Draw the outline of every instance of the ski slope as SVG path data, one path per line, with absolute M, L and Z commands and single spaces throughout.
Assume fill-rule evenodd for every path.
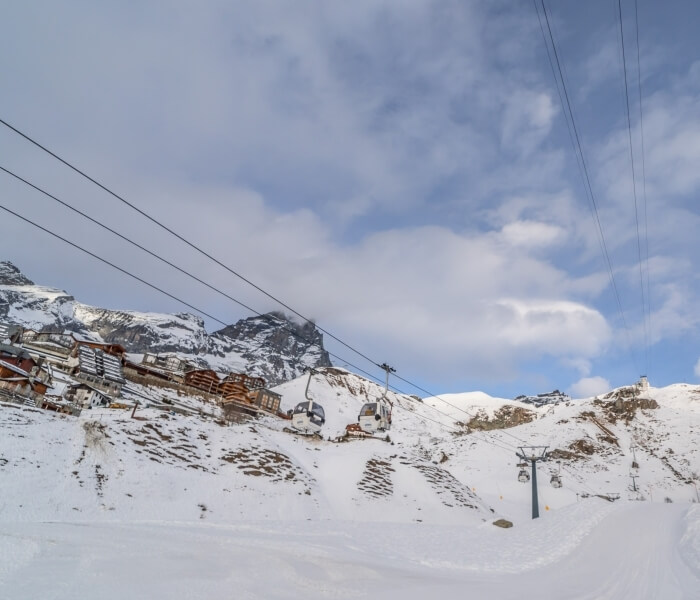
M 51 598 L 55 600 L 178 598 L 288 598 L 327 599 L 364 597 L 421 600 L 427 597 L 521 599 L 534 597 L 584 600 L 660 598 L 667 600 L 697 600 L 700 587 L 700 559 L 696 538 L 700 520 L 698 507 L 636 503 L 611 508 L 599 500 L 573 507 L 558 519 L 535 521 L 518 529 L 502 530 L 486 525 L 464 528 L 410 524 L 373 524 L 338 521 L 280 522 L 244 522 L 227 526 L 202 523 L 128 522 L 98 523 L 0 523 L 0 591 L 4 598 Z M 693 536 L 693 543 L 681 543 L 687 535 Z
M 620 415 L 610 411 L 613 400 L 591 399 L 533 408 L 533 420 L 505 430 L 465 432 L 458 424 L 477 414 L 496 416 L 510 401 L 473 393 L 423 400 L 392 395 L 394 418 L 389 441 L 373 439 L 344 442 L 336 439 L 347 423 L 355 422 L 360 405 L 382 394 L 382 387 L 341 369 L 329 369 L 313 377 L 308 393 L 325 407 L 327 418 L 323 440 L 285 433 L 288 422 L 268 417 L 224 426 L 213 417 L 217 407 L 171 391 L 130 385 L 126 401 L 133 395 L 143 401 L 133 420 L 129 410 L 93 409 L 77 418 L 0 402 L 0 598 L 108 599 L 139 598 L 426 598 L 656 598 L 700 599 L 700 506 L 691 479 L 698 470 L 700 388 L 682 384 L 648 391 L 659 407 Z M 530 520 L 530 485 L 518 483 L 515 449 L 520 443 L 544 443 L 563 451 L 584 440 L 591 451 L 562 460 L 564 487 L 551 488 L 548 477 L 557 464 L 544 463 L 539 472 L 540 520 Z M 285 410 L 304 398 L 306 376 L 278 387 Z M 630 445 L 635 443 L 641 493 L 629 493 Z M 188 414 L 171 414 L 145 405 L 166 395 Z M 505 530 L 491 524 L 500 517 L 515 525 Z M 607 492 L 619 492 L 620 500 L 613 503 L 600 498 Z

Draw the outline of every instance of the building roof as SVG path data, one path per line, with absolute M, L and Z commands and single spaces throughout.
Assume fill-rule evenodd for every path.
M 5 344 L 0 343 L 0 354 L 5 353 L 3 354 L 14 356 L 25 359 L 30 359 L 31 355 L 24 349 L 16 346 Z M 1 334 L 0 338 L 2 338 Z
M 13 371 L 13 372 L 29 379 L 32 376 L 28 372 L 16 366 L 6 362 L 0 359 L 0 366 L 9 370 Z

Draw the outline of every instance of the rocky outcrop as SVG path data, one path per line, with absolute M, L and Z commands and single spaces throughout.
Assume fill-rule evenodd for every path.
M 292 379 L 300 375 L 309 367 L 330 367 L 331 363 L 328 353 L 323 347 L 323 337 L 313 322 L 296 323 L 281 313 L 273 312 L 241 320 L 212 334 L 208 350 L 213 354 L 238 353 L 251 367 L 251 373 L 264 377 L 272 386 Z
M 490 418 L 484 410 L 479 410 L 476 414 L 467 424 L 469 430 L 487 431 L 497 429 L 504 429 L 531 422 L 537 415 L 532 411 L 521 407 L 505 405 L 494 412 Z

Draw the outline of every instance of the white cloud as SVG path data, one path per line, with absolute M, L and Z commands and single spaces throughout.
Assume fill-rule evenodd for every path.
M 700 378 L 700 357 L 694 367 L 694 374 L 698 377 Z
M 626 335 L 609 330 L 618 317 L 607 293 L 610 285 L 588 206 L 581 192 L 558 101 L 531 8 L 490 8 L 488 3 L 368 1 L 309 5 L 306 10 L 261 2 L 210 4 L 200 11 L 179 3 L 172 10 L 117 8 L 23 10 L 20 2 L 0 27 L 0 68 L 12 83 L 3 99 L 10 122 L 30 128 L 44 142 L 257 283 L 359 347 L 419 371 L 440 369 L 465 376 L 509 374 L 528 361 L 550 356 L 589 377 L 594 360 Z M 665 91 L 644 90 L 654 341 L 700 325 L 692 257 L 700 252 L 695 194 L 700 184 L 697 167 L 700 132 L 696 67 Z M 609 101 L 599 115 L 605 137 L 582 125 L 592 175 L 625 309 L 638 297 L 635 231 L 629 193 L 627 131 Z M 77 204 L 262 311 L 275 306 L 219 268 L 208 264 L 87 186 L 49 168 L 49 163 L 9 136 L 0 136 L 10 166 Z M 140 307 L 135 286 L 94 286 L 95 265 L 68 255 L 52 242 L 43 248 L 35 232 L 0 218 L 0 235 L 21 257 L 20 266 L 38 281 L 58 284 L 90 302 L 117 305 L 123 297 L 135 308 L 161 309 L 152 296 Z M 13 184 L 11 198 L 22 211 L 121 264 L 232 321 L 245 314 L 222 299 L 209 296 L 97 232 L 78 225 L 44 201 Z M 585 63 L 591 102 L 601 99 L 611 74 L 609 29 L 592 39 L 597 54 Z M 633 344 L 643 338 L 633 311 L 628 312 Z M 59 40 L 48 54 L 37 50 L 44 39 Z
M 511 245 L 534 248 L 539 247 L 548 247 L 564 240 L 564 230 L 560 227 L 546 223 L 523 220 L 509 223 L 502 228 L 501 233 L 504 240 Z
M 570 386 L 568 393 L 574 398 L 587 398 L 606 393 L 612 388 L 608 380 L 599 376 L 594 377 L 585 377 Z

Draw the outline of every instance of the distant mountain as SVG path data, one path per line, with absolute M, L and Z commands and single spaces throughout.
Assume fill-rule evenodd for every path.
M 207 333 L 202 318 L 187 313 L 167 314 L 112 310 L 89 306 L 81 303 L 64 291 L 36 285 L 13 264 L 0 261 L 0 319 L 41 331 L 70 331 L 102 341 L 122 344 L 129 353 L 170 353 L 179 355 L 202 367 L 209 367 L 221 372 L 244 372 L 265 378 L 268 385 L 277 385 L 301 375 L 306 367 L 322 367 L 331 366 L 329 355 L 323 346 L 323 337 L 313 323 L 298 324 L 281 313 L 276 312 L 241 320 L 212 334 Z
M 567 402 L 571 400 L 571 397 L 555 389 L 551 392 L 539 394 L 534 396 L 521 395 L 516 397 L 514 400 L 520 402 L 533 405 L 537 407 L 545 405 L 556 404 L 563 402 Z

